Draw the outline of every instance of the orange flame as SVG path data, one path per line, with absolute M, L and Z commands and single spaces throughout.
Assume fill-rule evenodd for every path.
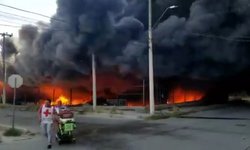
M 63 105 L 69 105 L 70 104 L 70 100 L 64 96 L 62 94 L 57 100 L 52 102 L 52 105 L 56 105 L 59 101 L 61 101 Z
M 65 105 L 79 105 L 84 104 L 90 101 L 91 101 L 91 95 L 88 93 L 82 91 L 78 89 L 72 89 L 72 90 L 57 86 L 45 85 L 43 85 L 39 87 L 39 89 L 41 93 L 44 97 L 41 98 L 43 99 L 48 98 L 52 100 L 52 105 L 58 104 L 56 103 L 59 101 L 60 101 Z
M 181 103 L 197 101 L 199 101 L 204 97 L 205 93 L 199 90 L 190 89 L 188 90 L 181 87 L 178 87 L 176 88 L 170 92 L 169 99 L 168 103 L 175 103 L 173 104 Z

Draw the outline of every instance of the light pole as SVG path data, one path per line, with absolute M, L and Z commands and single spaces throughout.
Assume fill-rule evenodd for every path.
M 148 3 L 148 8 L 149 6 L 148 11 L 149 9 L 148 14 L 149 19 L 148 24 L 148 36 L 149 56 L 149 99 L 150 111 L 150 115 L 153 115 L 155 111 L 154 90 L 154 78 L 153 61 L 153 51 L 152 34 L 152 4 L 152 0 L 149 0 Z M 156 23 L 159 22 L 166 12 L 167 10 L 176 8 L 178 6 L 174 6 L 174 5 L 165 9 L 165 10 L 159 18 Z M 154 25 L 154 26 L 155 27 L 157 24 Z
M 178 7 L 179 6 L 173 5 L 168 7 L 167 7 L 161 15 L 157 20 L 154 25 L 153 28 L 154 29 L 155 29 L 157 25 L 158 25 L 160 21 L 164 16 L 166 12 L 170 9 L 174 9 Z
M 93 51 L 92 56 L 92 97 L 93 111 L 96 111 L 97 100 L 96 85 L 96 70 L 95 59 L 95 55 Z
M 2 59 L 3 63 L 3 88 L 2 99 L 2 103 L 5 104 L 6 102 L 6 86 L 7 74 L 6 59 L 5 61 L 6 57 L 6 53 L 5 44 L 5 39 L 7 35 L 7 37 L 11 37 L 14 35 L 12 34 L 4 33 L 0 33 L 0 34 L 3 38 L 2 47 L 2 57 L 3 61 Z

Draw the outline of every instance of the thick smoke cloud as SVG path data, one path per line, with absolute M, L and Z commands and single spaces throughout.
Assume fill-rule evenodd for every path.
M 48 30 L 41 31 L 36 27 L 28 25 L 20 29 L 19 49 L 21 50 L 16 67 L 17 71 L 24 76 L 30 81 L 35 82 L 42 81 L 43 78 L 52 78 L 56 80 L 67 79 L 74 79 L 87 74 L 91 73 L 91 63 L 90 56 L 94 52 L 97 58 L 97 66 L 99 71 L 118 66 L 120 73 L 141 72 L 146 76 L 147 68 L 147 30 L 148 26 L 147 13 L 148 4 L 147 1 L 137 0 L 58 0 L 58 8 L 54 18 L 60 18 L 61 21 L 56 20 L 52 20 Z M 167 6 L 175 4 L 180 7 L 175 10 L 169 10 L 163 18 L 158 26 L 154 29 L 153 33 L 155 68 L 156 75 L 166 76 L 179 75 L 203 77 L 216 77 L 237 72 L 250 67 L 249 54 L 248 50 L 250 38 L 246 38 L 250 33 L 250 19 L 249 21 L 250 11 L 247 0 L 188 0 L 184 2 L 163 0 L 155 0 L 153 4 L 153 17 L 154 23 Z
M 173 16 L 169 16 L 169 18 L 161 23 L 154 31 L 154 42 L 157 49 L 155 50 L 157 62 L 156 71 L 166 73 L 163 75 L 186 75 L 202 77 L 217 77 L 236 73 L 244 69 L 249 69 L 250 61 L 248 61 L 249 55 L 246 50 L 249 49 L 249 39 L 243 38 L 242 37 L 249 36 L 250 32 L 249 23 L 249 16 L 250 12 L 248 1 L 244 0 L 226 0 L 222 1 L 208 0 L 198 0 L 193 2 L 190 8 L 190 13 L 188 18 L 185 18 Z
M 58 0 L 58 9 L 55 18 L 62 18 L 63 21 L 53 20 L 51 22 L 50 29 L 41 33 L 40 33 L 36 27 L 28 26 L 24 26 L 20 31 L 20 47 L 22 54 L 19 58 L 19 62 L 16 67 L 20 73 L 30 77 L 33 82 L 37 81 L 41 81 L 40 77 L 52 77 L 59 80 L 62 79 L 69 79 L 88 74 L 90 73 L 91 63 L 90 56 L 93 51 L 96 55 L 100 66 L 112 67 L 119 62 L 118 56 L 123 55 L 123 50 L 128 49 L 128 43 L 133 40 L 137 40 L 144 31 L 144 25 L 139 20 L 132 16 L 122 16 L 128 4 L 125 0 L 75 0 L 71 1 L 65 0 Z
M 5 53 L 6 59 L 9 59 L 13 54 L 17 53 L 17 51 L 16 47 L 14 43 L 15 42 L 11 40 L 13 39 L 7 38 L 5 40 L 5 49 L 6 55 Z M 3 40 L 1 40 L 0 43 L 1 49 L 3 46 Z M 2 53 L 1 51 L 1 55 L 2 57 Z

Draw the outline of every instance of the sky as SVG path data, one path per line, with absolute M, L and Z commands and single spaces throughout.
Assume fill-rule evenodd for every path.
M 13 33 L 13 37 L 18 37 L 18 32 L 19 28 L 17 27 L 21 26 L 25 24 L 36 24 L 37 21 L 49 22 L 49 18 L 47 18 L 40 16 L 20 11 L 2 6 L 0 6 L 0 33 L 4 32 Z M 48 16 L 53 16 L 56 12 L 57 6 L 56 4 L 56 0 L 0 0 L 0 4 L 3 4 L 22 9 L 30 11 L 35 12 Z M 4 26 L 6 25 L 10 25 L 13 27 Z M 20 17 L 20 16 L 24 16 L 25 17 Z

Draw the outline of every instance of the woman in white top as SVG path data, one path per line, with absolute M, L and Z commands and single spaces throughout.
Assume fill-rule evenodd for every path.
M 48 139 L 48 148 L 49 150 L 52 146 L 52 135 L 53 119 L 54 109 L 51 105 L 51 101 L 50 100 L 46 100 L 44 105 L 41 106 L 38 112 L 38 114 L 39 120 L 41 124 L 42 130 L 44 134 Z

